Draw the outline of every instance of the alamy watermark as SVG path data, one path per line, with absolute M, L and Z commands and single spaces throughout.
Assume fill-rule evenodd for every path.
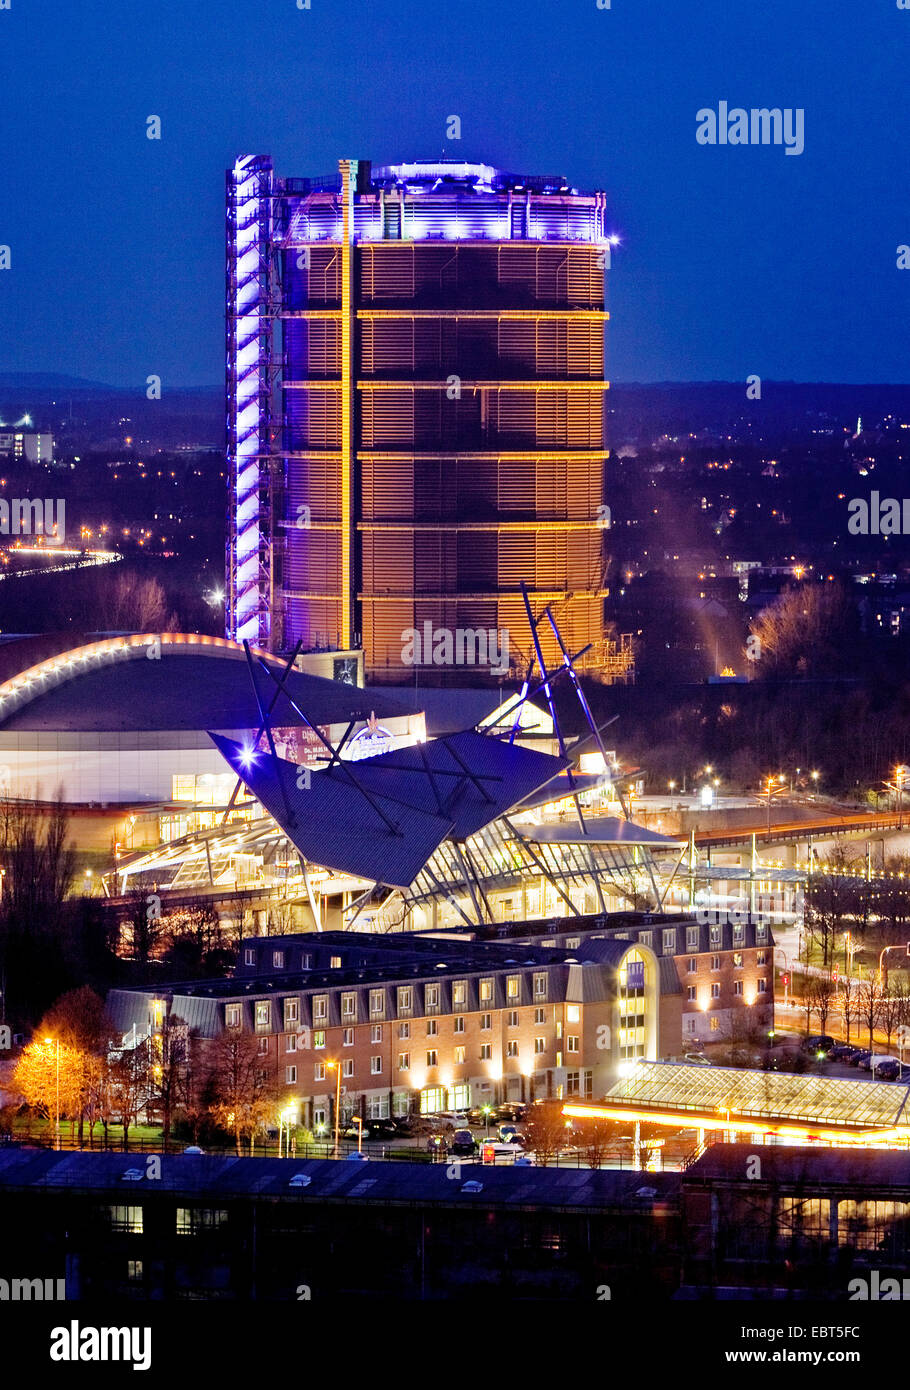
M 463 665 L 488 667 L 492 675 L 506 675 L 509 669 L 509 629 L 461 629 L 434 628 L 430 621 L 424 621 L 421 632 L 414 628 L 403 630 L 402 635 L 402 662 L 408 666 L 459 666 Z
M 695 918 L 700 925 L 719 925 L 726 924 L 741 926 L 749 922 L 781 923 L 788 918 L 801 918 L 804 906 L 804 892 L 800 887 L 790 892 L 759 891 L 751 895 L 746 894 L 723 904 L 713 904 L 701 894 L 696 894 L 695 905 Z
M 731 108 L 726 101 L 719 101 L 717 111 L 712 108 L 702 108 L 696 114 L 696 141 L 701 145 L 784 145 L 786 155 L 800 155 L 804 151 L 805 112 L 803 108 Z
M 8 1279 L 0 1278 L 0 1301 L 30 1302 L 35 1301 L 66 1301 L 66 1277 L 46 1278 L 16 1278 Z
M 852 498 L 848 504 L 849 521 L 846 527 L 850 535 L 897 535 L 910 534 L 910 498 L 899 499 L 889 497 L 881 498 L 879 491 L 872 491 L 868 500 L 864 498 Z
M 0 497 L 0 535 L 44 535 L 54 544 L 62 544 L 65 538 L 65 500 L 61 498 L 55 499 L 14 499 L 10 501 Z
M 862 1276 L 851 1279 L 848 1284 L 848 1301 L 910 1301 L 910 1278 L 905 1277 L 899 1278 L 888 1276 L 882 1277 L 877 1269 L 869 1271 L 869 1277 Z
M 49 1355 L 53 1362 L 97 1362 L 120 1361 L 132 1364 L 133 1370 L 145 1371 L 151 1368 L 151 1327 L 98 1327 L 82 1325 L 78 1320 L 72 1320 L 68 1327 L 58 1326 L 51 1329 Z

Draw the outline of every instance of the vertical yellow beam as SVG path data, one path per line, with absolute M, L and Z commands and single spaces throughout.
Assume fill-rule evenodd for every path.
M 356 185 L 357 160 L 339 160 L 342 183 L 341 308 L 341 543 L 341 646 L 349 649 L 353 644 L 352 607 L 353 581 L 352 566 L 353 516 L 353 429 L 354 407 L 353 319 L 354 197 Z

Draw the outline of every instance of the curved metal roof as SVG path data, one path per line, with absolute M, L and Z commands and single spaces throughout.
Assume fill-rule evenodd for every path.
M 0 683 L 0 730 L 60 731 L 239 730 L 260 727 L 261 719 L 243 648 L 234 642 L 198 634 L 150 633 L 103 639 L 54 655 Z M 351 719 L 367 720 L 374 711 L 379 719 L 417 712 L 419 706 L 402 695 L 392 696 L 293 670 L 286 682 L 288 694 L 314 724 L 344 723 Z M 304 722 L 283 693 L 271 712 L 273 726 L 301 726 Z M 269 654 L 257 652 L 281 676 L 285 663 Z

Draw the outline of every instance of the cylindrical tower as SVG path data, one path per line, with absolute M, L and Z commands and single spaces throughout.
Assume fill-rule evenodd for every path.
M 610 263 L 603 194 L 580 195 L 561 178 L 513 176 L 485 165 L 449 162 L 405 164 L 373 169 L 364 162 L 344 160 L 337 179 L 275 181 L 274 233 L 282 328 L 282 514 L 271 534 L 281 538 L 273 563 L 273 646 L 364 646 L 365 668 L 373 680 L 453 675 L 424 641 L 407 651 L 406 635 L 509 630 L 509 652 L 519 663 L 529 644 L 520 585 L 526 583 L 536 612 L 550 603 L 571 651 L 603 641 L 604 390 L 605 267 Z M 483 661 L 454 673 L 458 681 L 483 673 Z M 560 659 L 543 624 L 546 656 Z

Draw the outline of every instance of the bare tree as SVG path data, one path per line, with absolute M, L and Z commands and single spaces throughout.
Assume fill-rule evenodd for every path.
M 234 1134 L 237 1154 L 242 1154 L 242 1137 L 249 1136 L 251 1144 L 256 1132 L 266 1118 L 274 1115 L 280 1091 L 275 1070 L 258 1052 L 258 1038 L 253 1034 L 236 1030 L 226 1030 L 215 1041 L 211 1049 L 213 1098 L 209 1108 L 220 1124 Z
M 890 1051 L 893 1034 L 902 1023 L 907 1010 L 907 991 L 904 984 L 900 983 L 893 986 L 886 986 L 879 1003 L 879 1026 L 885 1034 L 887 1046 Z
M 807 1007 L 810 1018 L 813 1011 L 818 1019 L 820 1032 L 826 1035 L 828 1018 L 836 993 L 836 988 L 830 977 L 826 975 L 812 975 L 806 977 L 806 989 Z
M 134 889 L 128 893 L 128 904 L 123 922 L 128 937 L 131 954 L 135 960 L 144 965 L 156 954 L 156 949 L 162 936 L 162 920 L 153 903 L 147 901 L 149 896 L 144 889 Z
M 592 1119 L 581 1121 L 581 1151 L 589 1167 L 599 1169 L 604 1165 L 609 1151 L 627 1132 L 628 1126 L 623 1127 L 619 1122 L 602 1119 Z
M 760 657 L 755 666 L 761 678 L 796 677 L 837 674 L 849 669 L 849 654 L 854 648 L 860 631 L 858 609 L 842 583 L 811 584 L 805 584 L 786 590 L 758 616 L 751 626 L 752 635 L 758 638 Z
M 93 1114 L 100 1072 L 104 1070 L 113 1036 L 113 1031 L 102 1000 L 90 987 L 82 986 L 61 996 L 42 1018 L 35 1033 L 39 1037 L 54 1037 L 78 1060 L 80 1100 L 78 1115 L 78 1144 L 82 1148 L 84 1133 L 84 1123 L 88 1114 Z
M 847 862 L 842 849 L 838 849 L 830 859 L 823 861 L 807 880 L 805 896 L 805 932 L 807 940 L 820 943 L 822 950 L 822 964 L 827 969 L 834 961 L 838 936 L 855 927 L 856 892 L 854 882 L 846 872 Z
M 112 1054 L 109 1069 L 109 1094 L 111 1113 L 118 1115 L 123 1129 L 123 1149 L 129 1151 L 129 1130 L 137 1122 L 147 1099 L 149 1080 L 149 1068 L 147 1050 L 144 1043 L 132 1048 L 123 1047 Z
M 868 1047 L 870 1051 L 874 1050 L 874 1033 L 879 1024 L 882 995 L 881 987 L 876 980 L 860 981 L 857 990 L 857 998 L 858 1018 L 868 1030 Z
M 563 1101 L 547 1100 L 529 1107 L 523 1123 L 527 1147 L 534 1152 L 537 1163 L 541 1166 L 547 1166 L 559 1153 L 565 1144 L 567 1123 L 563 1113 Z
M 841 984 L 841 1001 L 846 1042 L 850 1044 L 852 1025 L 859 1022 L 859 986 L 857 981 L 849 975 L 845 974 Z

